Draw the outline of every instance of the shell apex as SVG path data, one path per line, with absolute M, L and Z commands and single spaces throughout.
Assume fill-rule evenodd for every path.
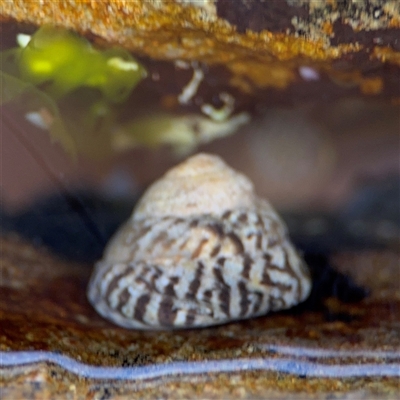
M 226 210 L 240 208 L 252 208 L 255 203 L 255 195 L 252 182 L 245 176 L 231 168 L 218 156 L 200 153 L 187 159 L 170 170 L 148 188 L 136 206 L 133 216 L 135 220 L 150 216 L 154 217 L 165 216 L 184 216 L 202 214 L 222 215 Z

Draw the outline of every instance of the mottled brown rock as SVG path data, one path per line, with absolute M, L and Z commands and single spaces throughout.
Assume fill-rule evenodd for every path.
M 229 92 L 235 99 L 234 113 L 244 109 L 253 112 L 264 106 L 281 103 L 290 104 L 307 100 L 330 100 L 338 97 L 359 95 L 376 96 L 395 100 L 399 98 L 398 76 L 400 65 L 399 60 L 400 6 L 397 1 L 369 0 L 356 2 L 328 1 L 311 2 L 300 0 L 264 1 L 226 0 L 195 2 L 162 1 L 158 2 L 113 0 L 101 2 L 67 0 L 63 3 L 46 0 L 39 3 L 19 0 L 5 2 L 2 7 L 2 21 L 19 21 L 32 27 L 48 23 L 73 29 L 102 45 L 122 45 L 141 59 L 149 71 L 149 87 L 161 94 L 157 104 L 174 110 L 199 111 L 202 104 L 210 104 L 216 108 L 221 107 L 220 93 Z M 204 77 L 194 97 L 186 104 L 180 104 L 178 97 L 184 86 L 188 84 L 195 68 L 203 70 Z M 179 60 L 187 63 L 186 71 L 173 63 Z
M 209 329 L 158 333 L 126 330 L 114 326 L 99 317 L 86 301 L 85 290 L 91 266 L 66 263 L 15 238 L 2 238 L 1 243 L 1 267 L 0 320 L 2 364 L 10 352 L 29 350 L 34 356 L 45 350 L 55 359 L 66 356 L 88 365 L 121 367 L 120 372 L 127 371 L 130 375 L 118 380 L 82 378 L 83 366 L 74 373 L 54 362 L 18 363 L 22 361 L 22 354 L 17 352 L 13 365 L 1 367 L 2 399 L 12 399 L 26 397 L 42 399 L 70 396 L 96 398 L 106 397 L 129 398 L 134 394 L 141 398 L 167 397 L 182 398 L 264 398 L 268 395 L 277 398 L 286 398 L 295 394 L 297 398 L 330 398 L 334 395 L 353 399 L 377 397 L 388 399 L 396 398 L 398 391 L 398 376 L 400 353 L 398 325 L 400 304 L 398 258 L 398 253 L 380 252 L 349 253 L 338 255 L 335 260 L 339 268 L 352 274 L 356 280 L 370 287 L 372 295 L 360 303 L 344 304 L 335 299 L 328 299 L 324 304 L 333 313 L 350 315 L 349 320 L 326 320 L 324 314 L 313 311 L 276 313 L 266 317 Z M 204 374 L 188 373 L 195 360 L 206 368 L 216 364 L 214 371 Z M 278 369 L 266 368 L 244 371 L 244 364 L 269 363 Z M 157 366 L 160 372 L 151 378 L 148 371 L 139 368 L 151 365 Z M 217 372 L 221 365 L 232 366 L 225 372 Z M 335 376 L 323 376 L 333 369 L 338 368 Z M 165 372 L 171 366 L 176 368 L 173 374 Z M 372 371 L 382 372 L 382 376 L 375 376 Z M 322 370 L 322 376 L 315 376 Z

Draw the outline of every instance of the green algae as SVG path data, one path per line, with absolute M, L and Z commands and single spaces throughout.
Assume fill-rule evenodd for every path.
M 0 53 L 0 68 L 1 88 L 0 105 L 18 100 L 18 107 L 22 107 L 26 119 L 38 127 L 47 130 L 53 139 L 59 141 L 68 152 L 82 151 L 80 143 L 87 142 L 87 138 L 105 137 L 111 133 L 106 131 L 117 118 L 119 109 L 132 93 L 137 85 L 147 74 L 145 68 L 127 51 L 119 48 L 97 49 L 87 40 L 68 30 L 50 26 L 42 26 L 32 36 L 21 34 L 16 36 L 19 46 Z M 90 146 L 85 147 L 82 152 L 91 153 Z M 80 139 L 80 135 L 88 136 Z

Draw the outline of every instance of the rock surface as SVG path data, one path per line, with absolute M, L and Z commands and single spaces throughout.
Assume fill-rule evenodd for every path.
M 98 2 L 69 0 L 62 3 L 45 0 L 39 3 L 19 0 L 2 4 L 2 20 L 22 22 L 31 29 L 44 24 L 53 24 L 75 30 L 98 43 L 122 46 L 141 58 L 149 72 L 148 87 L 163 95 L 160 104 L 165 107 L 199 111 L 206 103 L 217 109 L 225 105 L 221 94 L 228 92 L 235 99 L 234 112 L 245 110 L 256 111 L 262 105 L 273 105 L 319 99 L 324 101 L 343 96 L 363 95 L 383 97 L 399 101 L 398 75 L 400 66 L 398 35 L 400 31 L 400 6 L 398 2 L 381 0 L 352 2 L 330 1 L 275 0 L 266 2 L 238 0 L 232 5 L 232 0 L 198 1 L 137 1 L 113 0 Z M 198 88 L 189 99 L 178 97 L 184 87 L 190 83 L 196 71 L 201 71 Z
M 335 257 L 335 263 L 341 271 L 354 276 L 355 281 L 371 288 L 371 296 L 358 303 L 343 303 L 334 298 L 329 298 L 324 302 L 325 311 L 293 310 L 215 328 L 158 333 L 123 330 L 100 318 L 86 301 L 85 290 L 91 269 L 90 265 L 67 263 L 14 237 L 1 239 L 1 271 L 2 277 L 0 302 L 2 399 L 12 399 L 26 397 L 42 399 L 69 396 L 81 398 L 130 398 L 133 393 L 140 398 L 168 397 L 181 398 L 264 398 L 268 395 L 277 398 L 329 398 L 333 395 L 355 399 L 376 397 L 388 399 L 396 398 L 399 389 L 400 361 L 400 344 L 398 328 L 400 304 L 398 254 L 387 252 L 343 253 Z

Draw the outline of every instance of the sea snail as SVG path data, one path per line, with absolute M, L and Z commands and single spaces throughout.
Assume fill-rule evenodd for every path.
M 110 241 L 101 260 L 96 265 L 88 287 L 88 298 L 96 310 L 105 318 L 126 328 L 145 329 L 168 329 L 211 326 L 262 315 L 269 312 L 289 308 L 304 300 L 310 293 L 311 281 L 308 269 L 289 240 L 285 225 L 268 202 L 256 196 L 251 181 L 246 177 L 230 168 L 217 155 L 199 154 L 188 159 L 170 170 L 150 187 L 139 201 L 131 217 Z

